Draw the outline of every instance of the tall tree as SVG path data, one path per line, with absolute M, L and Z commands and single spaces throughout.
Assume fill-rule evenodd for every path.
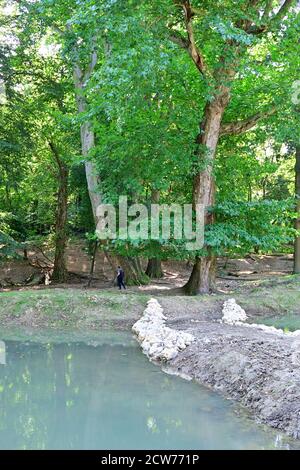
M 52 280 L 56 282 L 65 282 L 67 279 L 66 252 L 66 247 L 68 238 L 67 227 L 68 192 L 68 182 L 69 168 L 67 164 L 60 154 L 54 143 L 50 141 L 49 145 L 57 166 L 58 186 L 57 206 L 55 230 L 55 250 L 54 265 L 52 277 Z
M 101 196 L 100 179 L 90 154 L 95 144 L 95 136 L 92 123 L 88 116 L 88 102 L 87 95 L 88 83 L 96 67 L 99 56 L 103 53 L 99 46 L 103 38 L 103 33 L 101 29 L 101 23 L 97 24 L 97 13 L 101 16 L 102 1 L 98 6 L 92 1 L 86 0 L 79 4 L 75 1 L 66 2 L 63 0 L 59 0 L 55 5 L 47 0 L 42 0 L 29 8 L 29 18 L 33 16 L 42 26 L 41 33 L 45 27 L 56 33 L 57 40 L 61 47 L 64 55 L 68 60 L 70 69 L 72 70 L 78 115 L 80 122 L 80 134 L 87 184 L 93 213 L 96 225 L 98 221 L 96 211 L 102 200 Z M 94 7 L 94 13 L 90 7 Z
M 6 23 L 10 22 L 11 50 L 7 57 L 6 78 L 9 92 L 6 106 L 14 117 L 14 129 L 23 129 L 23 134 L 28 134 L 27 138 L 18 140 L 18 144 L 25 156 L 26 163 L 31 169 L 31 178 L 34 173 L 33 168 L 38 167 L 40 171 L 38 184 L 44 189 L 38 188 L 38 194 L 31 194 L 32 198 L 38 200 L 38 195 L 43 192 L 43 201 L 47 201 L 47 185 L 50 173 L 53 190 L 51 201 L 51 217 L 56 213 L 54 225 L 50 219 L 50 226 L 55 225 L 55 249 L 53 279 L 63 283 L 67 278 L 67 273 L 65 257 L 67 237 L 68 175 L 72 160 L 77 152 L 78 143 L 68 114 L 73 111 L 75 103 L 70 96 L 70 82 L 66 76 L 66 67 L 57 52 L 52 46 L 42 42 L 39 33 L 37 40 L 33 41 L 35 31 L 24 29 L 24 23 L 20 19 L 16 11 L 6 18 Z M 54 210 L 54 194 L 57 190 L 56 205 Z M 24 237 L 29 236 L 23 225 Z
M 187 35 L 182 35 L 178 30 L 178 20 L 170 29 L 170 39 L 186 50 L 197 69 L 202 80 L 206 80 L 210 92 L 207 97 L 204 106 L 203 116 L 199 125 L 200 131 L 196 139 L 199 164 L 203 167 L 195 174 L 193 186 L 193 206 L 200 204 L 206 208 L 205 227 L 214 224 L 214 214 L 212 210 L 215 202 L 216 189 L 213 168 L 219 140 L 221 135 L 244 132 L 255 126 L 260 119 L 275 111 L 270 108 L 245 119 L 234 122 L 224 122 L 224 116 L 232 97 L 233 86 L 238 77 L 241 64 L 245 58 L 255 38 L 261 39 L 270 32 L 274 35 L 282 34 L 281 22 L 289 12 L 294 2 L 290 0 L 282 2 L 277 2 L 277 9 L 273 7 L 273 2 L 250 1 L 246 2 L 228 2 L 224 3 L 216 2 L 213 6 L 208 2 L 175 1 L 176 7 L 180 7 L 182 11 L 182 22 Z M 208 245 L 206 247 L 206 256 L 197 256 L 189 281 L 184 288 L 188 294 L 206 293 L 215 288 L 215 270 L 216 262 L 214 254 Z M 206 47 L 205 39 L 202 34 L 201 40 L 195 31 L 195 20 L 204 30 L 208 37 L 208 29 L 212 27 L 220 33 L 221 43 L 215 45 L 216 61 L 207 60 L 203 51 Z M 217 10 L 226 8 L 223 20 Z

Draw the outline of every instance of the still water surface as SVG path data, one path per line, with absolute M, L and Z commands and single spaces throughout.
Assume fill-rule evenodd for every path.
M 0 365 L 0 449 L 260 449 L 284 446 L 278 433 L 257 425 L 235 406 L 220 396 L 198 385 L 164 373 L 142 355 L 137 344 L 129 334 L 108 335 L 104 333 L 94 341 L 56 343 L 50 340 L 46 343 L 19 341 L 6 341 L 6 365 Z

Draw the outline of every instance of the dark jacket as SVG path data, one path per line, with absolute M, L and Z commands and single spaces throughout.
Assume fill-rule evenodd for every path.
M 125 280 L 124 279 L 124 271 L 122 269 L 118 269 L 117 274 L 117 279 L 121 281 Z

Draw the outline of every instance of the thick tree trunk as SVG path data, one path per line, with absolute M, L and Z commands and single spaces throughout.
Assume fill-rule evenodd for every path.
M 114 278 L 116 275 L 118 266 L 121 266 L 123 268 L 125 275 L 125 282 L 129 285 L 143 285 L 148 283 L 149 279 L 145 274 L 142 269 L 142 267 L 139 259 L 134 257 L 116 255 L 105 251 L 105 255 L 114 273 Z
M 54 267 L 52 276 L 52 280 L 56 282 L 65 282 L 68 275 L 66 265 L 66 256 L 65 256 L 67 241 L 67 215 L 68 193 L 68 168 L 64 161 L 60 157 L 58 152 L 53 143 L 49 143 L 50 147 L 55 158 L 58 168 L 58 178 L 59 184 L 57 202 L 56 224 L 55 233 L 55 252 Z
M 210 292 L 215 289 L 215 280 L 216 262 L 216 258 L 213 256 L 208 256 L 206 257 L 197 257 L 190 277 L 187 283 L 184 287 L 185 293 L 189 295 L 201 294 L 205 294 Z
M 148 277 L 152 279 L 159 279 L 163 277 L 163 273 L 162 269 L 161 260 L 156 258 L 152 258 L 148 260 L 148 262 L 147 267 L 145 272 Z
M 295 228 L 300 231 L 300 145 L 296 149 L 296 153 L 295 176 L 295 186 L 296 204 L 296 208 L 298 215 L 298 217 L 295 222 Z M 294 252 L 294 274 L 300 274 L 300 237 L 296 237 L 295 241 Z
M 223 115 L 230 98 L 229 88 L 223 85 L 219 87 L 219 92 L 213 101 L 207 104 L 205 109 L 204 118 L 200 127 L 200 133 L 197 140 L 199 147 L 199 161 L 203 164 L 205 168 L 195 176 L 193 188 L 193 205 L 200 204 L 206 208 L 205 219 L 205 226 L 214 223 L 214 215 L 207 209 L 213 206 L 215 202 L 215 184 L 213 172 L 213 167 L 220 131 Z M 190 277 L 187 283 L 183 288 L 186 293 L 190 295 L 194 295 L 208 293 L 215 289 L 215 267 L 216 263 L 214 255 L 210 251 L 209 247 L 206 247 L 208 255 L 201 258 L 197 257 Z M 226 76 L 229 77 L 230 73 Z
M 85 159 L 85 170 L 88 190 L 96 228 L 99 221 L 97 214 L 97 209 L 102 202 L 100 187 L 100 180 L 95 163 L 89 159 L 90 151 L 95 147 L 95 136 L 91 121 L 85 121 L 81 127 L 81 138 L 82 154 Z M 94 69 L 96 62 L 96 58 L 95 54 L 92 54 L 88 71 L 84 71 L 75 63 L 73 72 L 78 112 L 80 114 L 87 112 L 88 108 L 88 105 L 85 94 L 85 84 Z M 127 268 L 126 269 L 127 282 L 134 284 L 142 284 L 146 282 L 146 276 L 138 267 L 134 259 L 135 258 L 123 257 L 119 257 L 119 264 Z M 106 255 L 110 263 L 112 263 L 112 258 L 105 252 Z

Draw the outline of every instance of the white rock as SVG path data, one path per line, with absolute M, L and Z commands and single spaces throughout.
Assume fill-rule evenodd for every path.
M 175 348 L 165 348 L 160 355 L 161 360 L 168 361 L 176 357 L 178 353 L 178 350 Z
M 299 366 L 300 366 L 300 341 L 298 340 L 293 342 L 291 347 L 292 349 L 292 354 L 291 359 L 293 364 Z M 299 331 L 298 329 L 297 331 Z
M 211 340 L 209 338 L 205 337 L 203 340 L 204 343 L 207 344 L 211 343 Z
M 243 322 L 247 320 L 247 316 L 245 311 L 237 304 L 234 298 L 231 298 L 224 302 L 222 312 L 223 313 L 222 322 L 225 323 L 233 325 L 239 322 Z
M 247 318 L 246 312 L 236 303 L 235 299 L 230 299 L 224 302 L 222 311 L 223 315 L 221 322 L 233 325 L 246 327 L 249 328 L 253 328 L 264 331 L 263 332 L 283 337 L 284 336 L 297 338 L 292 344 L 291 348 L 292 348 L 291 360 L 294 365 L 300 366 L 300 339 L 298 339 L 300 336 L 300 329 L 293 332 L 286 332 L 279 328 L 262 324 L 251 323 L 251 324 L 245 322 Z
M 165 325 L 166 319 L 162 308 L 156 299 L 151 299 L 147 302 L 147 306 L 143 313 L 143 316 L 133 325 L 132 330 L 136 334 L 139 341 L 144 352 L 149 358 L 162 361 L 168 361 L 176 357 L 179 352 L 183 350 L 194 341 L 193 335 L 185 332 L 175 330 L 170 328 Z
M 152 345 L 149 350 L 149 355 L 152 357 L 159 357 L 159 356 L 162 352 L 164 348 L 163 349 L 163 344 L 159 343 L 156 343 Z

